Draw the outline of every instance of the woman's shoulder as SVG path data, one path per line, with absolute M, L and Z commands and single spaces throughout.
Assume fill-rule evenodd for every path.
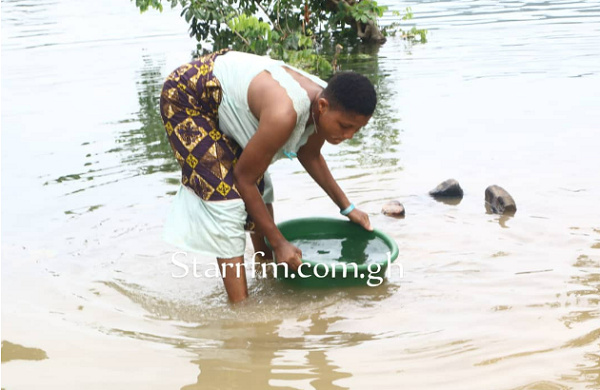
M 311 74 L 303 70 L 288 64 L 282 63 L 282 64 L 285 68 L 294 72 L 299 75 L 304 77 L 314 83 L 323 88 L 326 88 L 328 83 L 317 76 Z
M 246 69 L 251 70 L 253 64 L 272 64 L 282 62 L 273 59 L 268 56 L 262 56 L 251 53 L 242 52 L 236 51 L 229 51 L 222 55 L 217 58 L 217 62 L 223 63 L 227 63 L 238 67 L 243 70 Z

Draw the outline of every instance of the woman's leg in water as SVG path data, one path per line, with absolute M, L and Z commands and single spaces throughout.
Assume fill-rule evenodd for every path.
M 218 264 L 229 299 L 233 303 L 240 302 L 248 297 L 248 293 L 246 276 L 244 262 L 244 255 L 232 258 L 226 259 L 217 258 Z

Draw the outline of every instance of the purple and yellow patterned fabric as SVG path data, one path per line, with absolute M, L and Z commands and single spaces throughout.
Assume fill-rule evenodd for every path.
M 218 109 L 222 99 L 222 89 L 220 83 L 213 74 L 214 62 L 217 56 L 226 54 L 227 49 L 206 55 L 195 61 L 182 65 L 170 74 L 165 81 L 160 98 L 160 111 L 170 144 L 182 170 L 181 180 L 183 185 L 189 187 L 203 200 L 210 201 L 237 199 L 241 197 L 233 182 L 233 169 L 242 152 L 242 148 L 231 138 L 222 133 L 219 128 Z M 262 176 L 257 183 L 261 195 L 264 190 L 264 180 Z

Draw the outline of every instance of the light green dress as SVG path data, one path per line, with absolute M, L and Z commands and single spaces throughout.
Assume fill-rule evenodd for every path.
M 258 121 L 250 110 L 247 99 L 249 85 L 255 76 L 266 70 L 287 91 L 297 115 L 296 126 L 287 142 L 276 154 L 271 163 L 283 158 L 293 156 L 307 142 L 308 138 L 314 131 L 314 125 L 305 126 L 309 118 L 311 102 L 306 92 L 300 85 L 283 67 L 288 67 L 310 79 L 325 89 L 327 83 L 320 79 L 305 72 L 270 58 L 232 51 L 216 58 L 213 73 L 222 85 L 223 97 L 218 112 L 220 130 L 244 148 L 258 128 Z M 246 235 L 244 229 L 247 216 L 243 199 L 208 202 L 201 199 L 190 189 L 182 185 L 176 195 L 165 224 L 164 240 L 184 250 L 221 258 L 230 258 L 244 255 L 246 243 Z M 269 174 L 265 171 L 265 189 L 262 197 L 266 204 L 274 201 L 273 187 Z

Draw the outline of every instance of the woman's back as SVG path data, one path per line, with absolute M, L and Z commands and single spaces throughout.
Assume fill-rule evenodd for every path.
M 258 126 L 258 120 L 251 111 L 248 101 L 248 90 L 251 82 L 259 74 L 264 71 L 268 71 L 274 79 L 284 88 L 292 103 L 297 116 L 296 126 L 289 140 L 279 153 L 275 156 L 274 160 L 284 157 L 284 152 L 296 152 L 306 141 L 313 128 L 306 129 L 310 106 L 310 101 L 306 91 L 300 85 L 283 67 L 287 67 L 291 69 L 321 86 L 326 87 L 327 83 L 316 77 L 265 56 L 259 56 L 246 53 L 231 51 L 217 58 L 215 62 L 214 74 L 221 84 L 223 95 L 222 101 L 219 107 L 219 126 L 223 133 L 232 137 L 243 149 L 254 134 Z

